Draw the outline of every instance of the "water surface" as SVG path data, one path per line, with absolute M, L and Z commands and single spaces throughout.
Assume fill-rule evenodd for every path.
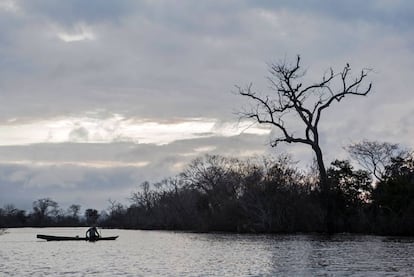
M 246 235 L 224 234 L 200 234 L 177 232 L 121 230 L 102 230 L 102 236 L 120 235 L 116 241 L 101 241 L 94 243 L 79 241 L 46 242 L 35 238 L 37 234 L 80 236 L 85 234 L 86 228 L 21 228 L 8 230 L 6 234 L 0 235 L 0 276 L 167 276 L 414 276 L 414 238 L 404 238 L 348 235 L 338 235 L 331 237 L 312 235 Z

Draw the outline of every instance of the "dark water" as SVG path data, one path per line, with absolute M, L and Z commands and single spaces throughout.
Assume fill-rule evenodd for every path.
M 369 236 L 339 235 L 330 237 L 307 235 L 245 235 L 223 234 L 200 234 L 173 232 L 117 230 L 102 230 L 103 236 L 119 235 L 118 240 L 92 243 L 80 241 L 54 242 L 46 242 L 36 239 L 36 234 L 67 235 L 83 235 L 86 229 L 82 228 L 23 228 L 21 229 L 10 229 L 0 237 L 0 276 L 174 276 L 414 276 L 414 238 L 400 238 Z

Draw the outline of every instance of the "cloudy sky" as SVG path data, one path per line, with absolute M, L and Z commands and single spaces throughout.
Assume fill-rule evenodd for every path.
M 64 208 L 73 203 L 100 209 L 107 208 L 109 199 L 128 204 L 127 197 L 145 180 L 155 181 L 176 174 L 191 160 L 207 153 L 238 157 L 289 152 L 304 165 L 310 162 L 311 152 L 303 147 L 284 146 L 273 150 L 267 145 L 274 134 L 270 128 L 239 121 L 238 112 L 249 103 L 236 94 L 235 84 L 243 86 L 252 82 L 256 89 L 265 92 L 269 85 L 266 80 L 268 63 L 293 59 L 300 53 L 308 81 L 318 80 L 329 67 L 339 72 L 346 63 L 350 63 L 355 72 L 366 67 L 374 69 L 368 79 L 374 83 L 369 97 L 349 98 L 327 111 L 321 123 L 322 142 L 327 163 L 336 157 L 347 158 L 342 148 L 349 143 L 367 139 L 398 143 L 414 148 L 414 100 L 412 88 L 414 69 L 414 2 L 410 0 L 329 1 L 325 0 L 294 1 L 284 0 L 265 1 L 221 0 L 202 1 L 172 0 L 87 0 L 0 0 L 0 207 L 11 202 L 20 208 L 30 209 L 32 201 L 42 197 L 51 197 Z

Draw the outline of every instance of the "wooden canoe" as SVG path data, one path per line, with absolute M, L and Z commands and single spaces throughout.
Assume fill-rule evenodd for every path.
M 40 239 L 43 239 L 47 241 L 91 241 L 110 240 L 114 240 L 118 238 L 118 236 L 104 237 L 91 238 L 75 236 L 76 237 L 62 236 L 58 236 L 44 235 L 38 234 L 36 237 Z

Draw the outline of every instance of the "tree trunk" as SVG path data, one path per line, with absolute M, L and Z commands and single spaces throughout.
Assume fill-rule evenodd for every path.
M 326 225 L 326 229 L 328 233 L 334 233 L 334 216 L 332 199 L 330 187 L 326 170 L 323 159 L 323 155 L 319 145 L 312 146 L 315 153 L 317 161 L 319 173 L 321 194 L 321 202 L 326 213 L 325 223 Z

